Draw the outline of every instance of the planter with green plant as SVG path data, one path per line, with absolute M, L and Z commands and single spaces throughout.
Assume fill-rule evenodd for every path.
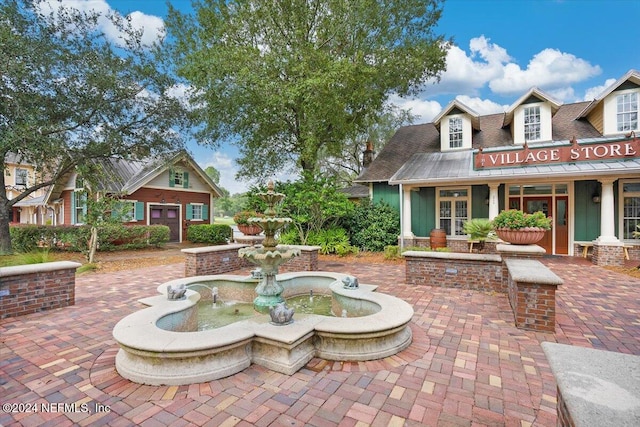
M 255 235 L 259 234 L 262 230 L 259 226 L 249 221 L 253 218 L 261 218 L 265 215 L 252 210 L 246 210 L 238 212 L 234 215 L 233 219 L 235 223 L 238 227 L 239 231 L 246 235 Z
M 539 211 L 531 214 L 526 213 L 521 210 L 510 209 L 500 212 L 493 220 L 493 226 L 497 235 L 503 240 L 510 243 L 523 245 L 536 243 L 544 237 L 545 232 L 551 229 L 552 218 L 546 216 L 543 212 Z

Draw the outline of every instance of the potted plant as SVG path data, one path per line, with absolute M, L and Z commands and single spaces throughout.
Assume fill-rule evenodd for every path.
M 466 221 L 463 225 L 463 232 L 468 235 L 468 239 L 471 245 L 477 242 L 478 244 L 478 250 L 482 250 L 484 246 L 484 242 L 488 239 L 495 236 L 492 222 L 487 218 L 476 218 Z M 470 252 L 472 247 L 470 246 Z
M 551 217 L 547 217 L 544 213 L 540 211 L 530 214 L 526 213 L 521 210 L 510 209 L 500 212 L 493 220 L 493 226 L 499 238 L 507 242 L 514 244 L 532 244 L 538 242 L 543 238 L 546 231 L 551 229 Z
M 259 226 L 250 222 L 250 219 L 255 218 L 260 218 L 264 217 L 264 215 L 253 210 L 245 210 L 236 213 L 233 218 L 234 221 L 238 228 L 243 234 L 248 235 L 255 235 L 259 234 L 263 230 Z

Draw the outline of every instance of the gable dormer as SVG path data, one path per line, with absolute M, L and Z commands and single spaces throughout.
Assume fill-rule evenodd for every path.
M 556 101 L 538 88 L 532 88 L 512 105 L 506 112 L 503 127 L 509 126 L 511 131 L 514 145 L 523 145 L 525 142 L 552 141 L 552 117 L 560 107 L 560 103 Z
M 631 70 L 609 87 L 588 105 L 579 117 L 587 119 L 602 135 L 607 136 L 630 133 L 631 131 L 640 132 L 640 126 L 639 120 L 640 112 L 640 72 L 635 70 Z
M 472 134 L 474 129 L 479 131 L 479 117 L 477 113 L 457 100 L 454 100 L 445 107 L 434 119 L 434 124 L 440 133 L 440 149 L 442 152 L 468 149 L 472 149 Z

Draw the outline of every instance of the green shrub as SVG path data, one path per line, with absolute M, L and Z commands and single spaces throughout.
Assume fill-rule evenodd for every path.
M 281 232 L 278 238 L 281 244 L 290 245 L 299 245 L 301 244 L 299 232 L 295 228 L 291 227 Z
M 525 213 L 521 210 L 509 209 L 511 210 L 504 210 L 497 215 L 493 220 L 493 226 L 496 228 L 502 228 L 515 229 L 529 227 L 539 227 L 547 230 L 551 229 L 551 218 L 548 218 L 543 212 L 539 211 L 532 214 Z
M 335 227 L 324 230 L 310 232 L 308 236 L 307 243 L 310 245 L 320 246 L 320 254 L 329 254 L 334 253 L 343 256 L 354 252 L 355 248 L 351 246 L 346 230 Z
M 384 258 L 388 260 L 393 260 L 397 259 L 401 257 L 400 249 L 398 245 L 389 245 L 384 247 Z
M 469 235 L 469 238 L 472 240 L 484 241 L 491 237 L 493 232 L 493 225 L 491 221 L 487 218 L 475 218 L 465 222 L 463 226 L 463 232 Z
M 232 229 L 229 225 L 217 224 L 203 224 L 199 225 L 192 225 L 187 228 L 187 240 L 194 243 L 207 243 L 216 245 L 228 243 L 232 238 Z
M 400 222 L 399 213 L 394 209 L 385 203 L 380 203 L 374 204 L 369 201 L 362 201 L 353 211 L 346 223 L 350 236 L 351 243 L 361 249 L 376 252 L 382 252 L 386 246 L 397 244 L 398 236 L 400 232 Z
M 44 247 L 53 250 L 65 250 L 83 253 L 87 251 L 90 234 L 90 227 L 86 226 L 11 226 L 10 231 L 13 250 L 17 252 L 30 252 L 39 247 Z M 108 224 L 98 228 L 99 251 L 109 251 L 125 249 L 137 249 L 152 246 L 159 246 L 169 241 L 170 231 L 167 226 L 159 225 L 139 225 L 129 226 Z
M 36 250 L 21 254 L 20 255 L 21 260 L 20 264 L 37 264 L 49 262 L 52 260 L 48 249 L 36 249 Z

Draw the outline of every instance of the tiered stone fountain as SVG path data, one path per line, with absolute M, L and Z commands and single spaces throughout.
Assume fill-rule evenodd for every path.
M 114 328 L 113 336 L 121 347 L 116 357 L 116 369 L 123 377 L 135 382 L 153 385 L 181 385 L 209 381 L 235 374 L 254 363 L 285 374 L 293 374 L 314 357 L 340 361 L 360 361 L 378 359 L 395 354 L 411 344 L 412 335 L 409 323 L 413 315 L 413 308 L 403 300 L 375 291 L 376 285 L 359 284 L 356 278 L 344 273 L 321 271 L 294 272 L 277 275 L 281 264 L 300 254 L 299 248 L 279 245 L 274 235 L 292 219 L 276 217 L 275 205 L 285 196 L 274 191 L 273 183 L 269 183 L 267 192 L 260 195 L 268 204 L 265 217 L 250 220 L 262 228 L 265 234 L 263 245 L 240 249 L 239 255 L 262 268 L 262 276 L 256 286 L 256 279 L 251 276 L 221 275 L 196 276 L 173 280 L 158 287 L 159 294 L 139 301 L 150 307 L 133 313 L 119 321 Z M 193 289 L 217 290 L 223 297 L 247 303 L 257 293 L 253 303 L 256 315 L 214 329 L 198 330 L 198 303 L 205 295 Z M 322 295 L 331 295 L 331 315 L 300 313 L 296 321 L 292 321 L 292 310 L 286 307 L 283 297 Z
M 279 266 L 293 258 L 300 255 L 300 249 L 284 246 L 278 246 L 278 241 L 275 237 L 277 231 L 292 221 L 291 218 L 277 218 L 275 207 L 286 195 L 274 192 L 274 185 L 271 180 L 268 184 L 266 193 L 256 194 L 267 203 L 267 207 L 262 218 L 250 218 L 249 223 L 259 226 L 264 232 L 265 236 L 262 247 L 258 246 L 244 248 L 239 251 L 239 256 L 260 267 L 262 276 L 256 288 L 257 296 L 254 300 L 254 307 L 258 312 L 265 313 L 271 308 L 285 302 L 281 295 L 284 289 L 276 280 Z

